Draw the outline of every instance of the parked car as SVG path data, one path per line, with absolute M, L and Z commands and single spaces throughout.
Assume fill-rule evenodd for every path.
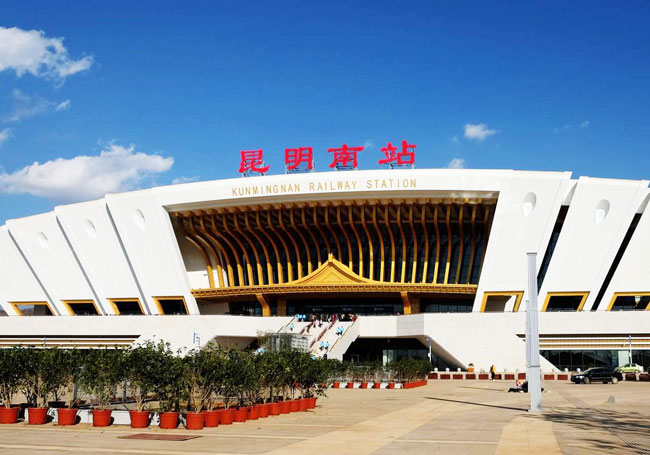
M 590 368 L 582 372 L 572 374 L 571 381 L 577 384 L 579 383 L 586 384 L 593 382 L 601 382 L 605 383 L 610 382 L 614 384 L 623 379 L 622 373 L 611 368 L 599 367 L 595 368 Z
M 617 371 L 624 373 L 630 373 L 643 372 L 643 367 L 639 365 L 634 363 L 630 363 L 616 368 L 616 372 Z

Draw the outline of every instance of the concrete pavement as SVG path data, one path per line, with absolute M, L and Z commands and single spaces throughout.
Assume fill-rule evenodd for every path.
M 423 454 L 518 454 L 569 454 L 573 455 L 650 453 L 650 384 L 636 383 L 577 385 L 559 382 L 544 382 L 544 413 L 532 415 L 526 411 L 528 395 L 505 392 L 512 384 L 508 381 L 430 381 L 428 386 L 409 390 L 331 389 L 315 410 L 285 415 L 195 432 L 182 429 L 162 431 L 155 427 L 139 430 L 118 426 L 98 429 L 85 425 L 58 427 L 52 424 L 36 427 L 24 424 L 0 425 L 0 454 L 24 455 L 31 454 L 152 454 L 159 455 L 216 454 L 352 454 L 356 455 Z M 201 438 L 184 441 L 150 441 L 117 439 L 121 436 L 137 433 L 161 434 L 193 434 Z

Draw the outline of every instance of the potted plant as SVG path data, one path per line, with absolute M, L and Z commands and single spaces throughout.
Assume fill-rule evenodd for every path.
M 216 346 L 209 346 L 203 349 L 205 356 L 203 362 L 203 374 L 205 377 L 205 381 L 202 406 L 205 412 L 205 416 L 204 423 L 205 427 L 215 427 L 219 425 L 221 411 L 215 408 L 216 404 L 215 399 L 217 393 L 221 386 L 224 377 L 227 372 L 225 368 L 225 360 L 223 352 Z
M 347 363 L 346 375 L 347 383 L 346 387 L 350 389 L 354 389 L 354 385 L 358 378 L 359 372 L 358 368 L 353 364 L 351 363 Z
M 28 422 L 33 425 L 45 424 L 47 417 L 47 398 L 48 392 L 46 389 L 45 378 L 49 372 L 45 370 L 48 367 L 46 359 L 49 355 L 50 350 L 28 348 L 19 351 L 20 362 L 23 367 L 23 373 L 19 381 L 19 388 L 27 400 Z
M 93 396 L 98 407 L 92 410 L 93 422 L 93 426 L 98 427 L 110 426 L 112 409 L 108 408 L 113 391 L 122 379 L 122 370 L 123 352 L 121 349 L 109 348 L 104 347 L 96 349 L 89 350 L 83 358 L 79 379 L 82 390 Z
M 184 359 L 184 363 L 185 369 L 184 373 L 185 387 L 187 394 L 186 428 L 192 430 L 198 430 L 203 428 L 205 424 L 205 413 L 204 409 L 208 402 L 212 402 L 211 398 L 214 392 L 216 384 L 213 380 L 214 355 L 209 349 L 204 350 L 191 351 Z
M 180 356 L 180 352 L 174 353 L 170 348 L 169 343 L 165 343 L 161 341 L 155 346 L 152 358 L 153 366 L 156 372 L 152 382 L 152 387 L 158 399 L 159 405 L 159 427 L 165 429 L 172 429 L 178 427 L 179 417 L 180 398 L 184 396 L 186 383 L 183 378 L 184 368 L 183 361 Z
M 150 410 L 146 406 L 147 400 L 153 392 L 159 365 L 158 360 L 159 354 L 156 346 L 153 342 L 149 341 L 146 343 L 134 346 L 129 350 L 125 352 L 124 373 L 126 391 L 135 401 L 135 409 L 129 410 L 131 428 L 145 428 L 149 426 L 151 414 Z
M 395 389 L 395 380 L 399 375 L 399 364 L 397 360 L 391 360 L 386 366 L 388 373 L 388 377 L 389 375 L 387 387 L 389 389 Z
M 57 422 L 59 426 L 75 425 L 76 423 L 78 409 L 73 407 L 75 404 L 75 398 L 73 392 L 78 381 L 80 370 L 80 354 L 78 350 L 60 349 L 56 348 L 47 350 L 47 354 L 44 359 L 46 364 L 45 370 L 49 372 L 44 379 L 45 384 L 44 388 L 51 394 L 55 403 L 62 403 L 63 407 L 57 407 Z M 69 397 L 68 401 L 60 400 L 64 397 Z
M 7 349 L 0 349 L 0 399 L 3 405 L 0 409 L 0 424 L 8 424 L 17 422 L 20 407 L 12 405 L 13 400 L 19 388 L 19 381 L 22 376 L 23 371 L 23 367 L 20 361 L 21 356 L 20 352 L 22 348 L 11 348 Z
M 376 361 L 378 362 L 374 362 L 374 366 L 372 369 L 372 376 L 373 386 L 376 390 L 381 388 L 381 382 L 383 378 L 384 373 L 384 369 L 382 364 L 381 361 Z
M 267 352 L 260 353 L 256 358 L 257 367 L 260 372 L 261 384 L 268 394 L 268 399 L 266 406 L 268 409 L 268 415 L 275 416 L 281 414 L 281 403 L 277 400 L 278 394 L 283 387 L 285 371 L 280 352 Z

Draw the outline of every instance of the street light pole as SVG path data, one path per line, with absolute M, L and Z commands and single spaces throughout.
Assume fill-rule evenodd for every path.
M 528 269 L 528 284 L 529 298 L 527 303 L 526 316 L 526 363 L 528 387 L 528 391 L 530 398 L 530 406 L 529 411 L 534 412 L 541 412 L 541 375 L 540 370 L 539 347 L 538 308 L 537 296 L 538 298 L 537 278 L 536 253 L 527 253 Z
M 628 336 L 629 350 L 629 364 L 632 364 L 632 336 L 630 335 Z

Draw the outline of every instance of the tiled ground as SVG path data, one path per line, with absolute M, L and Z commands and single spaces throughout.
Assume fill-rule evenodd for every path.
M 580 386 L 559 382 L 545 382 L 544 414 L 536 415 L 526 412 L 528 395 L 507 393 L 510 382 L 446 381 L 430 381 L 427 387 L 408 390 L 329 390 L 327 398 L 320 399 L 318 409 L 194 432 L 182 429 L 172 430 L 172 434 L 190 433 L 202 437 L 186 441 L 147 441 L 118 439 L 118 437 L 138 432 L 157 433 L 160 429 L 132 430 L 128 427 L 92 428 L 85 424 L 63 429 L 52 424 L 34 428 L 24 424 L 0 425 L 0 454 L 149 454 L 172 455 L 201 454 L 352 454 L 356 455 L 429 454 L 570 454 L 574 455 L 650 453 L 650 384 L 634 383 Z

